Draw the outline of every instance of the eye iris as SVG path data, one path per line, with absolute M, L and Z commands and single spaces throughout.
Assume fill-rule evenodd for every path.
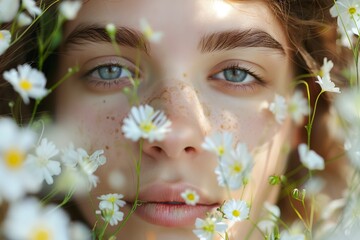
M 107 80 L 119 78 L 122 72 L 122 69 L 118 66 L 103 66 L 98 69 L 99 76 L 103 79 L 105 79 Z
M 246 72 L 240 69 L 236 68 L 232 68 L 224 70 L 224 75 L 226 80 L 233 82 L 242 82 L 246 78 L 247 74 Z

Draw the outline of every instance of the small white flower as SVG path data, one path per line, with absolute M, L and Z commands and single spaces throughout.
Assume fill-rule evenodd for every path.
M 114 193 L 116 194 L 109 194 L 103 195 L 97 198 L 100 200 L 101 200 L 99 204 L 99 208 L 102 209 L 108 208 L 110 209 L 115 205 L 119 206 L 117 207 L 121 207 L 125 206 L 126 202 L 122 200 L 120 200 L 124 197 L 122 194 L 118 194 Z
M 324 159 L 314 151 L 313 150 L 309 150 L 307 144 L 306 144 L 303 143 L 298 146 L 298 150 L 300 158 L 300 160 L 304 166 L 308 168 L 310 170 L 322 170 L 325 168 Z
M 218 166 L 215 170 L 217 176 L 218 182 L 220 186 L 226 186 L 233 190 L 239 189 L 248 179 L 250 173 L 253 166 L 253 159 L 245 144 L 239 143 L 236 147 L 236 149 L 231 151 L 231 154 L 221 159 Z
M 194 191 L 190 189 L 186 189 L 185 191 L 181 193 L 181 196 L 184 200 L 187 205 L 190 205 L 194 206 L 198 203 L 199 199 L 199 198 L 198 194 Z
M 20 5 L 20 0 L 1 0 L 0 3 L 0 24 L 3 22 L 9 22 L 13 20 L 17 13 Z
M 195 227 L 197 228 L 193 231 L 196 236 L 201 240 L 212 240 L 216 233 L 223 233 L 225 232 L 227 228 L 227 224 L 214 217 L 207 217 L 207 218 L 203 220 L 204 219 L 197 218 L 195 222 Z
M 286 103 L 285 98 L 281 96 L 276 94 L 275 97 L 274 101 L 269 105 L 269 109 L 274 115 L 277 123 L 282 124 L 285 119 L 287 115 L 287 111 L 288 107 Z
M 41 10 L 40 8 L 36 6 L 36 2 L 33 0 L 23 0 L 22 3 L 24 7 L 30 14 L 31 15 L 33 16 L 40 15 L 42 11 Z
M 161 141 L 165 138 L 165 134 L 171 131 L 170 127 L 171 123 L 165 116 L 164 112 L 160 111 L 155 111 L 151 106 L 147 105 L 141 105 L 138 107 L 132 107 L 130 113 L 127 118 L 124 119 L 124 123 L 122 127 L 122 130 L 126 138 L 130 139 L 133 141 L 137 141 L 141 138 L 150 140 L 149 142 L 157 141 Z
M 332 61 L 327 59 L 326 56 L 323 60 L 323 65 L 321 67 L 319 75 L 321 77 L 328 75 L 330 75 L 330 73 L 334 65 Z
M 221 132 L 223 133 L 216 132 L 215 134 L 209 137 L 206 137 L 203 143 L 202 144 L 202 148 L 208 151 L 215 153 L 220 158 L 224 156 L 229 155 L 232 149 L 233 143 L 233 136 L 231 133 L 227 132 Z
M 296 90 L 290 101 L 288 105 L 288 111 L 290 114 L 290 115 L 296 124 L 301 124 L 303 117 L 308 115 L 310 110 L 308 104 L 307 99 L 304 98 L 302 92 Z
M 96 214 L 97 214 L 101 215 L 102 219 L 107 222 L 109 222 L 110 225 L 113 226 L 117 225 L 118 223 L 119 222 L 123 220 L 124 214 L 123 212 L 119 211 L 118 207 L 115 205 L 113 209 L 105 208 L 100 210 L 96 210 Z
M 20 13 L 18 17 L 18 23 L 19 27 L 22 27 L 30 25 L 32 22 L 32 18 L 30 18 L 27 14 L 23 12 L 24 13 Z
M 11 41 L 11 33 L 7 30 L 0 30 L 0 55 L 1 55 L 7 50 L 10 45 Z
M 337 0 L 333 7 L 330 10 L 332 17 L 338 17 L 337 22 L 341 33 L 343 33 L 347 32 L 349 34 L 353 33 L 354 34 L 359 35 L 358 28 L 360 25 L 360 3 L 356 0 Z
M 5 71 L 3 74 L 4 79 L 11 83 L 14 88 L 20 95 L 23 99 L 26 104 L 30 103 L 29 102 L 29 97 L 36 99 L 40 99 L 44 97 L 49 92 L 45 88 L 46 83 L 46 79 L 43 73 L 35 69 L 31 68 L 31 66 L 27 64 L 17 66 L 19 71 L 12 69 L 9 71 Z
M 10 201 L 16 200 L 22 197 L 29 192 L 34 193 L 40 190 L 41 182 L 34 176 L 32 171 L 30 171 L 26 163 L 27 159 L 27 155 L 36 140 L 36 134 L 28 128 L 20 129 L 12 119 L 4 118 L 0 120 L 0 131 L 1 135 L 0 140 L 0 198 Z
M 84 223 L 79 222 L 75 222 L 71 224 L 70 229 L 70 238 L 68 239 L 81 240 L 88 240 L 92 239 L 92 235 L 90 230 L 89 229 Z
M 163 33 L 161 32 L 157 32 L 153 31 L 153 30 L 150 25 L 147 21 L 146 19 L 141 19 L 140 22 L 140 27 L 141 31 L 145 36 L 145 38 L 149 40 L 151 42 L 158 43 L 161 39 L 163 35 Z
M 69 218 L 63 210 L 52 205 L 43 208 L 41 204 L 38 200 L 31 198 L 32 199 L 27 199 L 11 204 L 3 226 L 4 232 L 6 239 L 16 240 L 19 239 L 46 239 L 59 240 L 70 239 L 68 229 L 70 227 Z
M 33 170 L 35 175 L 38 176 L 41 183 L 44 179 L 48 185 L 52 184 L 54 180 L 53 179 L 53 175 L 59 175 L 61 172 L 60 162 L 56 160 L 52 160 L 53 157 L 57 155 L 59 151 L 52 142 L 49 142 L 45 137 L 41 142 L 41 143 L 36 149 L 36 156 L 30 154 L 28 157 L 27 163 Z
M 280 210 L 278 206 L 265 202 L 264 205 L 264 207 L 267 212 L 267 216 L 256 225 L 263 231 L 261 232 L 263 232 L 268 234 L 273 232 L 273 230 L 276 226 L 276 224 L 280 217 Z
M 226 202 L 225 203 L 222 208 L 223 211 L 227 219 L 236 222 L 242 221 L 248 218 L 249 216 L 249 212 L 250 210 L 246 202 L 241 200 L 235 200 L 233 199 Z
M 63 156 L 60 158 L 66 167 L 66 174 L 61 174 L 60 181 L 61 188 L 66 188 L 67 183 L 73 182 L 69 187 L 75 187 L 81 194 L 84 189 L 83 188 L 85 183 L 87 183 L 87 190 L 92 190 L 90 189 L 97 186 L 98 177 L 93 174 L 98 168 L 99 166 L 104 165 L 107 157 L 103 156 L 104 150 L 99 150 L 95 151 L 91 156 L 84 149 L 80 148 L 76 149 L 74 147 L 71 143 L 63 152 Z
M 59 9 L 60 13 L 68 20 L 72 20 L 76 18 L 77 14 L 79 11 L 82 5 L 82 2 L 80 1 L 64 1 L 60 3 Z
M 318 81 L 315 82 L 321 86 L 322 90 L 322 91 L 326 91 L 331 92 L 340 93 L 340 89 L 337 87 L 335 87 L 335 85 L 331 80 L 330 72 L 333 67 L 333 63 L 330 59 L 328 62 L 327 58 L 324 58 L 323 66 L 321 68 L 320 74 L 321 75 L 317 76 Z

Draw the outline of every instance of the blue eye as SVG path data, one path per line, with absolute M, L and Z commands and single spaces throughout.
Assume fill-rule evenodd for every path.
M 128 70 L 123 67 L 118 65 L 103 65 L 105 66 L 100 66 L 91 72 L 91 76 L 102 80 L 114 80 L 124 78 L 133 78 L 134 76 L 135 75 Z
M 224 80 L 235 83 L 245 83 L 250 82 L 256 80 L 256 78 L 247 70 L 242 69 L 238 67 L 231 67 L 223 70 L 212 76 L 213 79 L 219 79 Z

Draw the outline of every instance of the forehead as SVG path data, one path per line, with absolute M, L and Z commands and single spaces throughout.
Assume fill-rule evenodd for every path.
M 277 20 L 265 1 L 258 0 L 240 1 L 206 0 L 135 0 L 90 0 L 85 2 L 75 21 L 68 22 L 65 29 L 65 36 L 67 36 L 80 25 L 87 25 L 94 24 L 104 26 L 109 23 L 113 23 L 119 26 L 124 26 L 136 29 L 140 29 L 140 19 L 146 19 L 154 30 L 160 31 L 165 33 L 162 43 L 164 43 L 163 47 L 166 47 L 166 43 L 176 43 L 181 40 L 183 46 L 177 46 L 179 52 L 193 41 L 198 39 L 204 34 L 219 31 L 239 29 L 257 29 L 262 30 L 268 33 L 286 48 L 287 44 L 287 40 L 284 33 L 282 24 Z M 169 44 L 169 47 L 173 47 L 173 44 Z

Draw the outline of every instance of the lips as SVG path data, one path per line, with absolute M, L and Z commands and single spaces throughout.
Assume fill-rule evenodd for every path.
M 136 209 L 135 213 L 144 220 L 152 224 L 170 227 L 193 226 L 197 217 L 203 218 L 207 212 L 211 211 L 215 208 L 219 206 L 219 203 L 210 200 L 199 190 L 187 184 L 169 184 L 157 183 L 148 186 L 139 192 L 139 199 L 143 203 Z M 200 198 L 199 202 L 196 206 L 187 205 L 181 197 L 181 193 L 187 189 L 191 189 L 196 191 Z

